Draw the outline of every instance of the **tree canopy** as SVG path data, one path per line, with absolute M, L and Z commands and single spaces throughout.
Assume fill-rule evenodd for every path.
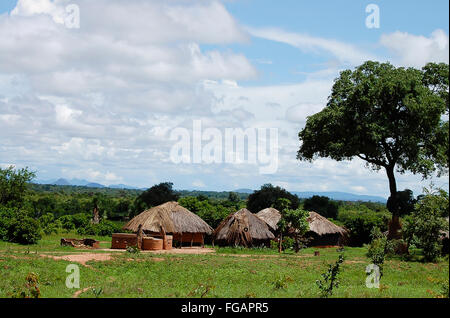
M 315 195 L 310 198 L 306 199 L 303 203 L 303 208 L 308 211 L 314 211 L 327 218 L 331 218 L 336 219 L 338 212 L 338 203 L 325 196 L 319 196 Z
M 171 201 L 177 201 L 179 197 L 179 194 L 173 190 L 173 183 L 169 182 L 165 182 L 153 186 L 140 194 L 136 199 L 134 205 L 134 214 L 137 214 L 148 208 L 162 204 Z
M 376 170 L 385 169 L 389 180 L 391 199 L 390 211 L 396 216 L 400 212 L 396 198 L 397 191 L 395 172 L 404 173 L 408 171 L 428 177 L 434 172 L 447 173 L 449 161 L 448 150 L 449 142 L 448 119 L 449 101 L 448 97 L 449 75 L 449 64 L 429 64 L 420 70 L 412 68 L 395 67 L 389 63 L 381 63 L 369 61 L 352 71 L 348 70 L 343 71 L 334 83 L 327 105 L 322 111 L 308 118 L 305 128 L 299 133 L 301 145 L 296 158 L 311 161 L 319 157 L 326 157 L 339 161 L 359 158 L 366 161 L 368 167 Z
M 0 168 L 0 205 L 6 205 L 14 203 L 18 207 L 22 201 L 25 194 L 28 188 L 28 183 L 35 177 L 35 173 L 27 169 L 29 168 L 16 169 L 12 166 L 5 169 Z
M 283 198 L 287 199 L 291 202 L 289 208 L 294 210 L 298 208 L 300 203 L 299 198 L 282 188 L 278 186 L 275 187 L 271 184 L 266 184 L 261 186 L 260 190 L 255 191 L 249 195 L 247 203 L 247 209 L 254 213 L 256 213 L 265 208 L 274 207 L 278 199 Z

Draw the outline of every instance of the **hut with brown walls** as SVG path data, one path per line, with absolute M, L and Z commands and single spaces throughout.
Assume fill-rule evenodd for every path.
M 333 223 L 324 217 L 319 214 L 315 212 L 309 212 L 309 216 L 307 220 L 309 224 L 309 230 L 304 236 L 310 238 L 308 245 L 311 246 L 341 246 L 345 245 L 348 238 L 348 232 L 343 228 Z
M 173 235 L 173 240 L 180 244 L 185 243 L 192 245 L 199 242 L 203 247 L 204 243 L 204 236 L 212 233 L 213 229 L 203 220 L 198 216 L 180 205 L 176 202 L 172 201 L 149 209 L 141 213 L 129 221 L 123 228 L 136 233 L 141 225 L 144 232 L 147 236 L 162 237 L 165 244 L 167 234 Z
M 231 214 L 221 222 L 213 234 L 213 244 L 216 243 L 221 246 L 243 246 L 248 247 L 266 245 L 270 244 L 270 240 L 274 238 L 274 234 L 269 229 L 268 225 L 262 220 L 245 208 Z

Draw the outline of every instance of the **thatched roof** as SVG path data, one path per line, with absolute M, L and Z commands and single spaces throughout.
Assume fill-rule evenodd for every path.
M 347 231 L 341 227 L 338 226 L 319 214 L 315 212 L 309 212 L 309 218 L 308 216 L 307 220 L 309 223 L 309 227 L 310 231 L 315 233 L 319 235 L 334 234 L 336 234 L 347 235 Z
M 278 226 L 277 225 L 281 218 L 281 214 L 277 209 L 271 208 L 267 208 L 258 212 L 256 215 L 257 216 L 269 225 L 269 227 L 273 230 L 277 230 Z
M 237 246 L 238 245 L 251 246 L 254 239 L 255 240 L 267 240 L 275 238 L 273 234 L 266 223 L 248 210 L 244 208 L 236 212 L 229 215 L 226 219 L 221 222 L 213 234 L 214 240 L 221 241 L 226 241 L 228 244 Z
M 142 224 L 144 231 L 155 232 L 160 232 L 161 227 L 168 233 L 198 233 L 211 234 L 213 229 L 204 221 L 198 216 L 180 205 L 176 202 L 172 201 L 149 209 L 141 213 L 129 221 L 122 229 L 130 230 L 134 232 L 138 232 L 138 227 Z

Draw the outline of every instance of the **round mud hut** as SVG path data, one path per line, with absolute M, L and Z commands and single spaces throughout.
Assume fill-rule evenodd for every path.
M 213 234 L 213 244 L 216 243 L 221 246 L 242 246 L 249 247 L 265 245 L 270 245 L 270 240 L 274 239 L 274 235 L 270 230 L 268 226 L 264 221 L 245 208 L 231 214 L 221 222 Z
M 180 205 L 176 202 L 172 201 L 149 209 L 136 216 L 122 228 L 136 233 L 141 229 L 146 235 L 156 237 L 163 236 L 167 233 L 173 235 L 173 241 L 177 242 L 180 246 L 184 243 L 190 243 L 191 247 L 195 243 L 199 243 L 204 247 L 204 239 L 205 235 L 211 235 L 213 230 L 207 223 L 198 216 Z
M 342 227 L 338 226 L 319 214 L 315 212 L 309 212 L 309 216 L 307 220 L 309 224 L 309 231 L 304 235 L 310 239 L 308 246 L 342 246 L 346 244 L 348 237 L 348 232 Z
M 282 216 L 280 212 L 277 209 L 273 208 L 267 208 L 258 212 L 256 215 L 266 223 L 272 231 L 276 231 L 278 228 L 278 223 L 280 220 Z

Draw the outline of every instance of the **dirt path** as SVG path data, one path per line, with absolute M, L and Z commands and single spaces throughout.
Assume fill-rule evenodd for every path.
M 96 261 L 107 261 L 112 259 L 111 254 L 101 253 L 85 253 L 81 254 L 76 254 L 60 256 L 41 254 L 39 255 L 42 257 L 46 257 L 51 258 L 57 260 L 64 260 L 72 262 L 76 262 L 82 264 L 83 266 L 90 267 L 86 263 L 93 260 Z

